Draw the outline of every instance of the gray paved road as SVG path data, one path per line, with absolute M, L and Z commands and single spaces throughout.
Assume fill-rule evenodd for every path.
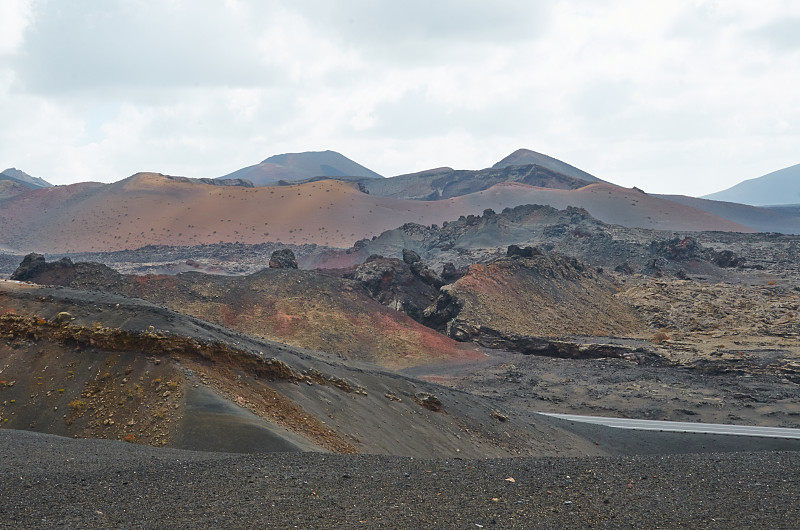
M 800 439 L 800 429 L 750 426 L 717 424 L 628 419 L 620 418 L 587 416 L 552 413 L 540 413 L 544 415 L 572 421 L 597 424 L 616 428 L 659 431 L 730 435 Z

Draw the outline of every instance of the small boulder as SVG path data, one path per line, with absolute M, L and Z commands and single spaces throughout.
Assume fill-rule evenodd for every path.
M 452 262 L 448 262 L 443 265 L 443 267 L 441 275 L 441 279 L 445 282 L 453 282 L 460 278 L 460 277 L 464 275 L 464 271 L 459 271 Z
M 442 404 L 438 397 L 433 394 L 426 392 L 420 392 L 415 394 L 415 399 L 419 405 L 432 411 L 437 412 L 442 411 Z
M 53 321 L 57 324 L 65 324 L 73 320 L 75 318 L 68 312 L 59 312 Z
M 614 270 L 618 273 L 623 274 L 631 275 L 635 272 L 634 270 L 628 262 L 625 262 L 621 264 L 616 266 Z
M 288 249 L 280 249 L 272 253 L 269 263 L 269 268 L 284 269 L 298 269 L 296 258 L 292 250 Z
M 507 257 L 516 257 L 529 258 L 542 255 L 541 251 L 535 247 L 520 247 L 516 245 L 510 245 L 507 250 Z
M 416 252 L 412 250 L 408 249 L 403 249 L 402 252 L 403 261 L 407 264 L 411 265 L 421 261 L 420 255 Z
M 40 272 L 46 267 L 46 261 L 43 255 L 34 253 L 32 253 L 25 256 L 23 260 L 10 277 L 11 280 L 21 281 L 25 281 L 33 277 Z
M 740 261 L 731 250 L 724 250 L 715 254 L 713 259 L 714 263 L 718 266 L 722 268 L 731 268 L 736 267 L 740 265 Z
M 31 253 L 25 256 L 23 260 L 18 267 L 10 277 L 11 280 L 22 281 L 28 281 L 34 279 L 41 274 L 50 270 L 65 269 L 69 269 L 74 266 L 73 262 L 68 258 L 63 258 L 57 261 L 48 264 L 42 254 Z

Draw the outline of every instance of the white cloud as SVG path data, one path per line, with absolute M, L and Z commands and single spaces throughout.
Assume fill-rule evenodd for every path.
M 0 5 L 0 56 L 13 53 L 19 48 L 23 41 L 23 34 L 30 22 L 31 16 L 31 2 L 28 0 L 4 0 Z
M 0 86 L 0 164 L 13 165 L 57 183 L 79 180 L 117 180 L 142 169 L 205 177 L 222 175 L 280 152 L 333 149 L 387 176 L 443 165 L 464 168 L 489 166 L 516 148 L 525 147 L 544 152 L 614 182 L 660 192 L 707 193 L 797 162 L 800 110 L 797 104 L 800 4 L 791 0 L 752 3 L 744 0 L 655 2 L 611 1 L 495 2 L 457 1 L 392 3 L 357 0 L 341 4 L 320 0 L 274 1 L 208 0 L 33 1 L 6 0 L 0 8 Z

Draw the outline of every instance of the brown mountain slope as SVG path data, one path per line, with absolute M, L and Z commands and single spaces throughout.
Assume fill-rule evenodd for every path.
M 494 204 L 512 207 L 527 204 L 548 205 L 558 209 L 564 209 L 569 206 L 583 208 L 600 221 L 624 226 L 668 230 L 693 231 L 728 231 L 749 233 L 755 231 L 745 226 L 701 210 L 649 195 L 635 189 L 624 188 L 607 183 L 595 183 L 576 190 L 557 190 L 538 188 L 515 183 L 497 185 L 485 191 L 458 198 L 467 210 L 469 205 Z
M 0 200 L 6 198 L 12 197 L 28 191 L 30 188 L 22 184 L 10 179 L 0 179 Z
M 427 225 L 451 221 L 463 215 L 478 214 L 488 207 L 497 211 L 524 204 L 548 204 L 561 209 L 571 205 L 585 208 L 598 219 L 615 224 L 675 230 L 753 231 L 747 228 L 712 214 L 636 191 L 607 184 L 594 184 L 575 190 L 554 190 L 518 184 L 502 184 L 483 191 L 441 201 L 415 201 L 373 196 L 359 192 L 355 185 L 329 180 L 292 186 L 249 188 L 234 186 L 216 186 L 146 172 L 110 185 L 90 183 L 36 190 L 0 201 L 0 245 L 26 252 L 84 252 L 132 249 L 151 244 L 190 245 L 225 242 L 259 243 L 269 241 L 298 244 L 313 243 L 331 246 L 348 247 L 358 240 L 371 237 L 409 222 Z
M 294 269 L 266 269 L 248 276 L 222 276 L 197 273 L 185 273 L 174 276 L 144 276 L 122 275 L 102 265 L 86 263 L 71 264 L 68 260 L 46 264 L 40 256 L 41 265 L 35 273 L 19 278 L 42 284 L 69 286 L 75 288 L 106 291 L 139 298 L 167 306 L 173 310 L 253 335 L 300 347 L 336 354 L 342 357 L 370 361 L 393 369 L 435 362 L 458 361 L 483 357 L 482 353 L 454 341 L 416 322 L 405 314 L 385 306 L 374 300 L 360 282 Z

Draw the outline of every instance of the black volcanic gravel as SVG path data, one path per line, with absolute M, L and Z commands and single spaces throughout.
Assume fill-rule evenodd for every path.
M 157 449 L 110 441 L 68 439 L 27 432 L 0 429 L 0 528 L 200 528 L 541 528 L 797 528 L 800 524 L 800 453 L 745 453 L 565 459 L 423 460 L 372 455 L 354 456 L 303 453 L 260 455 L 240 455 Z

